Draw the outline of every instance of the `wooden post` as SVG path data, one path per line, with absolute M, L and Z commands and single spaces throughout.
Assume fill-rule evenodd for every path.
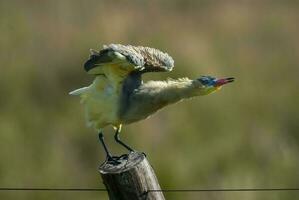
M 143 153 L 136 152 L 132 152 L 126 156 L 122 156 L 117 159 L 121 164 L 114 165 L 108 162 L 102 164 L 99 169 L 100 173 L 109 195 L 109 200 L 165 200 L 163 193 L 158 191 L 152 192 L 150 190 L 161 190 L 158 181 L 154 172 L 148 161 Z

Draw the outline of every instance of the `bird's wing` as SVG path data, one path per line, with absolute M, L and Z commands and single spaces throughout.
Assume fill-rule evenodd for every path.
M 118 67 L 129 72 L 134 71 L 146 72 L 171 71 L 174 66 L 174 62 L 172 58 L 168 54 L 161 51 L 157 49 L 147 47 L 127 45 L 115 44 L 108 45 L 104 45 L 103 49 L 99 51 L 91 50 L 91 54 L 89 58 L 84 65 L 86 71 L 91 74 L 102 74 L 102 66 L 111 66 Z

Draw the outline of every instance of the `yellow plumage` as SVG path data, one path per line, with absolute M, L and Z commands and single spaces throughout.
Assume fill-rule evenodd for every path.
M 105 74 L 97 76 L 91 85 L 87 87 L 85 87 L 83 91 L 75 95 L 81 95 L 81 103 L 84 104 L 87 123 L 87 125 L 94 128 L 98 130 L 108 125 L 112 125 L 115 127 L 119 127 L 121 123 L 118 115 L 119 105 L 122 87 L 122 83 L 124 78 L 128 75 L 129 71 L 124 70 L 116 64 L 108 64 L 100 68 Z

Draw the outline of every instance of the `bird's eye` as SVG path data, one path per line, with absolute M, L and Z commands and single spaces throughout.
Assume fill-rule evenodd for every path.
M 216 79 L 212 77 L 208 76 L 203 76 L 198 79 L 202 84 L 207 86 L 211 86 L 215 83 Z
M 208 79 L 204 79 L 202 82 L 205 84 L 209 84 L 209 80 Z
M 204 77 L 200 77 L 198 80 L 204 85 L 205 85 L 209 84 L 209 80 L 210 81 L 207 77 L 203 76 Z

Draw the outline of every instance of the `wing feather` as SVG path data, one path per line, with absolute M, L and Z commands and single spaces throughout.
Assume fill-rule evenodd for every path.
M 90 58 L 86 62 L 84 65 L 85 70 L 88 71 L 93 68 L 97 66 L 105 65 L 116 64 L 121 67 L 126 68 L 131 71 L 132 70 L 137 70 L 141 72 L 169 71 L 173 70 L 174 62 L 171 56 L 157 49 L 152 48 L 148 47 L 137 46 L 116 44 L 111 44 L 109 45 L 104 45 L 103 49 L 99 51 L 91 50 Z M 98 74 L 100 70 L 97 70 Z

